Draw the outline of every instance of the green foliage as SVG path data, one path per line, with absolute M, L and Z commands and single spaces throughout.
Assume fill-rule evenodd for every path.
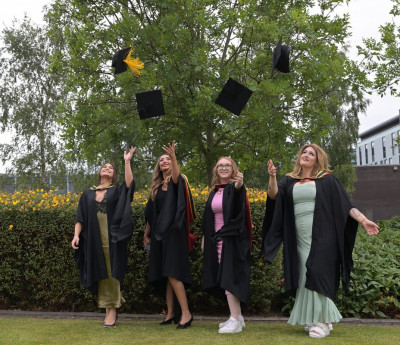
M 354 264 L 354 268 L 351 274 L 351 282 L 349 294 L 342 293 L 338 297 L 338 305 L 344 316 L 358 317 L 362 316 L 373 317 L 396 317 L 400 312 L 400 250 L 400 217 L 396 217 L 389 221 L 383 221 L 379 222 L 380 227 L 380 233 L 376 236 L 368 236 L 364 230 L 360 228 L 353 256 Z
M 358 53 L 364 58 L 363 66 L 367 74 L 374 76 L 369 85 L 382 96 L 389 91 L 391 95 L 400 96 L 400 90 L 399 86 L 400 80 L 400 25 L 398 25 L 398 19 L 400 15 L 400 0 L 392 0 L 393 7 L 390 13 L 393 17 L 393 21 L 382 24 L 379 29 L 381 35 L 380 39 L 368 38 L 363 38 L 363 46 L 358 46 Z
M 141 171 L 149 171 L 163 144 L 174 140 L 178 142 L 177 157 L 184 163 L 194 183 L 211 183 L 212 169 L 218 157 L 229 154 L 240 163 L 240 170 L 254 178 L 254 187 L 263 185 L 268 158 L 274 158 L 288 173 L 294 154 L 303 143 L 311 141 L 319 142 L 330 135 L 334 122 L 331 109 L 342 110 L 352 105 L 351 100 L 342 94 L 360 94 L 365 77 L 340 49 L 349 33 L 348 14 L 341 17 L 332 14 L 341 1 L 295 1 L 283 0 L 259 1 L 174 0 L 162 1 L 146 0 L 124 1 L 109 0 L 87 1 L 64 0 L 53 2 L 47 16 L 50 28 L 49 34 L 55 42 L 63 42 L 63 47 L 52 55 L 52 70 L 62 72 L 66 79 L 68 98 L 59 106 L 60 120 L 65 129 L 63 134 L 70 159 L 80 157 L 98 165 L 101 156 L 117 158 L 122 143 L 127 141 L 139 147 L 138 158 Z M 215 105 L 214 101 L 229 76 L 236 79 L 254 91 L 249 103 L 238 117 Z M 167 115 L 160 118 L 139 122 L 134 94 L 155 88 L 162 88 Z M 142 75 L 137 79 L 129 72 L 113 76 L 110 64 L 115 50 L 131 45 L 145 65 Z M 291 73 L 271 72 L 272 51 L 282 34 L 284 44 L 291 46 Z M 340 164 L 350 164 L 348 160 Z
M 70 244 L 73 233 L 73 223 L 76 210 L 67 205 L 38 211 L 14 211 L 7 208 L 0 209 L 0 251 L 2 259 L 0 263 L 0 309 L 18 308 L 17 309 L 64 311 L 88 311 L 97 309 L 95 297 L 79 285 L 79 274 L 73 259 L 73 250 Z M 164 299 L 150 293 L 147 284 L 147 276 L 148 254 L 143 250 L 144 216 L 144 205 L 138 204 L 133 207 L 134 235 L 129 245 L 128 266 L 123 292 L 126 302 L 122 308 L 122 312 L 149 313 L 158 313 L 165 307 Z M 270 309 L 271 303 L 279 292 L 282 273 L 279 256 L 272 266 L 266 269 L 261 251 L 261 231 L 264 209 L 261 203 L 256 203 L 252 209 L 254 227 L 252 255 L 251 297 L 247 307 L 248 312 L 267 313 Z M 202 255 L 199 239 L 190 256 L 192 270 L 193 286 L 188 292 L 189 304 L 196 313 L 227 313 L 227 303 L 215 300 L 202 291 L 201 285 L 202 263 Z M 198 216 L 192 227 L 193 232 L 200 235 L 201 218 L 205 203 L 195 200 Z
M 38 27 L 26 17 L 20 22 L 14 21 L 11 27 L 3 29 L 0 37 L 2 44 L 0 51 L 0 116 L 1 132 L 8 130 L 15 133 L 10 141 L 0 145 L 0 159 L 5 163 L 6 161 L 12 164 L 12 168 L 7 171 L 17 175 L 17 186 L 21 188 L 27 187 L 33 188 L 49 186 L 48 176 L 65 176 L 66 168 L 63 159 L 62 146 L 57 135 L 60 126 L 56 124 L 56 107 L 63 97 L 62 86 L 62 76 L 58 73 L 48 74 L 47 69 L 49 65 L 51 54 L 55 51 L 55 46 L 46 35 L 46 29 Z

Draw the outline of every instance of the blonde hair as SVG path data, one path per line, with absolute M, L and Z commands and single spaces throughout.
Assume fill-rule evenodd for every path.
M 160 168 L 160 160 L 162 156 L 169 156 L 166 154 L 162 154 L 162 155 L 158 157 L 156 165 L 154 169 L 153 174 L 151 190 L 151 199 L 154 201 L 156 197 L 158 189 L 163 183 L 164 181 L 164 177 L 163 173 Z M 172 169 L 170 166 L 170 168 L 167 172 L 167 176 L 165 180 L 168 184 L 170 180 L 172 175 Z
M 218 174 L 218 164 L 220 160 L 224 159 L 229 160 L 232 166 L 232 173 L 230 178 L 230 182 L 235 178 L 238 172 L 238 169 L 236 164 L 234 160 L 229 157 L 224 156 L 219 158 L 213 170 L 213 176 L 212 183 L 213 187 L 215 184 L 220 184 L 221 182 L 220 178 Z
M 320 171 L 327 172 L 332 172 L 329 168 L 328 156 L 322 148 L 316 144 L 311 143 L 305 145 L 299 150 L 293 171 L 287 175 L 292 175 L 297 178 L 302 178 L 303 171 L 300 163 L 301 156 L 305 149 L 309 147 L 313 148 L 316 153 L 316 163 L 311 172 L 311 177 L 315 177 Z

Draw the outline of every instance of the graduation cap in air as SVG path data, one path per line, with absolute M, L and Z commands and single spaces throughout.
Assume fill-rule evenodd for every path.
M 153 91 L 149 91 L 136 94 L 137 107 L 139 114 L 140 119 L 145 119 L 158 116 L 165 115 L 165 112 L 163 103 L 162 94 L 161 90 L 155 90 Z
M 271 72 L 272 74 L 275 68 L 279 71 L 283 73 L 288 73 L 290 72 L 289 67 L 289 56 L 291 48 L 290 47 L 286 45 L 282 45 L 282 36 L 281 36 L 277 45 L 274 50 L 273 57 L 272 70 Z
M 221 106 L 227 110 L 239 116 L 242 111 L 253 92 L 249 89 L 241 84 L 230 78 L 229 78 L 217 98 L 215 103 Z
M 132 50 L 132 46 L 118 51 L 114 55 L 112 61 L 112 65 L 115 69 L 113 74 L 118 74 L 127 71 L 128 66 L 137 77 L 141 74 L 141 70 L 144 66 L 143 62 L 138 58 L 131 58 Z

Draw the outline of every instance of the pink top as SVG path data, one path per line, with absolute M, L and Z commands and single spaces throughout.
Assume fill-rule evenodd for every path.
M 217 232 L 224 225 L 223 212 L 223 206 L 222 202 L 223 198 L 223 193 L 224 189 L 220 188 L 214 195 L 211 206 L 212 210 L 214 214 L 214 218 L 215 232 Z M 222 245 L 222 241 L 218 241 L 217 244 L 218 261 L 219 263 L 221 259 Z

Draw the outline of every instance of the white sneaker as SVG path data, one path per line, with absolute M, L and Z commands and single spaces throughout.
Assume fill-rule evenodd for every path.
M 219 329 L 218 333 L 222 334 L 227 333 L 237 333 L 242 331 L 242 328 L 239 321 L 232 317 L 230 317 L 225 326 Z
M 240 325 L 242 328 L 246 327 L 246 325 L 244 319 L 242 315 L 239 315 L 239 319 Z M 228 320 L 224 322 L 219 324 L 219 328 L 222 328 L 229 322 L 230 318 Z

